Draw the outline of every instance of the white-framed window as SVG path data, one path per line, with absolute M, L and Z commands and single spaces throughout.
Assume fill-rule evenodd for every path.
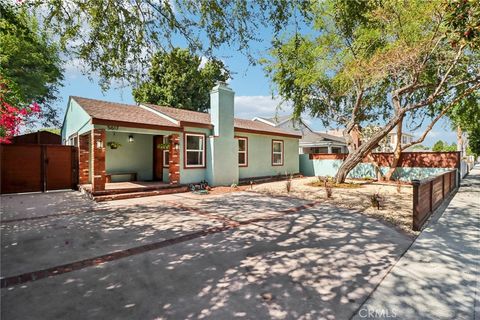
M 77 136 L 72 135 L 69 139 L 67 145 L 73 146 L 77 147 L 78 146 L 77 141 Z
M 284 144 L 283 140 L 272 140 L 272 165 L 275 166 L 281 166 L 283 165 L 284 155 Z
M 164 168 L 168 168 L 169 166 L 169 149 L 164 149 L 163 152 L 163 166 Z M 169 142 L 168 136 L 164 136 L 163 141 L 164 144 L 168 144 Z
M 240 167 L 244 167 L 248 166 L 248 138 L 244 137 L 237 137 L 238 143 L 238 164 Z
M 185 168 L 201 168 L 205 167 L 205 135 L 201 134 L 185 133 L 184 145 L 185 153 Z

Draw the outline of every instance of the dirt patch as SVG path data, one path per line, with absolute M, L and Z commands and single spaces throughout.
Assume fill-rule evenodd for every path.
M 316 178 L 309 178 L 293 179 L 290 192 L 287 192 L 286 181 L 268 183 L 254 186 L 252 191 L 275 196 L 288 196 L 317 201 L 322 200 L 329 204 L 336 206 L 355 210 L 393 226 L 401 230 L 406 234 L 414 236 L 419 233 L 412 230 L 412 188 L 406 186 L 388 185 L 371 183 L 362 183 L 358 181 L 347 181 L 344 188 L 340 186 L 332 189 L 332 196 L 328 198 L 327 193 L 322 183 Z M 377 193 L 380 197 L 380 209 L 372 208 L 371 196 Z
M 223 194 L 235 192 L 245 191 L 250 189 L 252 187 L 248 186 L 238 186 L 236 187 L 213 187 L 209 190 L 208 194 L 213 195 Z

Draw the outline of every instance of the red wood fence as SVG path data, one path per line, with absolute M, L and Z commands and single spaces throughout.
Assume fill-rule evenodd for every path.
M 53 190 L 66 189 L 76 189 L 78 182 L 78 153 L 76 147 L 57 145 L 35 145 L 0 145 L 0 152 L 1 156 L 0 193 L 4 194 L 9 193 L 29 192 Z
M 457 186 L 457 170 L 452 170 L 424 180 L 412 180 L 413 188 L 413 230 L 419 231 L 430 216 L 450 194 Z

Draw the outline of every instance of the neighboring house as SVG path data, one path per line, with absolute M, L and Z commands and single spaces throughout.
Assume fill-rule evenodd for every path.
M 242 179 L 299 173 L 298 147 L 300 135 L 259 122 L 234 118 L 234 92 L 224 84 L 220 84 L 212 89 L 210 114 L 148 104 L 128 105 L 70 96 L 62 130 L 62 137 L 65 144 L 79 146 L 79 158 L 80 184 L 92 183 L 93 191 L 104 190 L 107 177 L 116 182 L 130 176 L 145 181 L 155 180 L 178 184 L 194 183 L 206 180 L 212 185 L 230 185 Z
M 394 130 L 390 132 L 380 145 L 378 149 L 379 152 L 392 152 L 394 151 L 398 141 L 398 136 L 396 132 L 393 132 L 397 129 L 394 129 Z M 413 134 L 402 132 L 401 139 L 401 145 L 403 146 L 412 142 L 415 138 Z
M 47 131 L 38 131 L 36 132 L 30 133 L 16 136 L 11 139 L 12 144 L 55 144 L 59 145 L 62 144 L 62 139 L 60 135 Z
M 324 153 L 347 153 L 348 151 L 344 138 L 328 134 L 315 131 L 311 128 L 301 119 L 295 120 L 290 116 L 278 116 L 273 118 L 255 117 L 253 121 L 264 123 L 274 127 L 282 129 L 293 133 L 300 134 L 302 137 L 299 144 L 299 154 Z

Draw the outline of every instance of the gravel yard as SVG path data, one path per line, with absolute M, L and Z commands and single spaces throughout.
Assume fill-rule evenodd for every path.
M 411 236 L 417 235 L 419 233 L 412 230 L 412 187 L 409 185 L 401 185 L 399 193 L 396 185 L 381 184 L 373 182 L 368 183 L 356 181 L 350 181 L 362 185 L 358 188 L 333 188 L 333 193 L 331 198 L 327 198 L 325 188 L 309 185 L 318 181 L 317 177 L 306 177 L 292 180 L 292 184 L 290 193 L 287 192 L 286 181 L 272 182 L 254 186 L 253 191 L 265 194 L 280 196 L 288 196 L 311 200 L 324 200 L 325 202 L 335 206 L 357 210 L 362 213 L 393 225 Z M 372 207 L 370 197 L 377 192 L 381 198 L 381 206 L 380 210 Z

